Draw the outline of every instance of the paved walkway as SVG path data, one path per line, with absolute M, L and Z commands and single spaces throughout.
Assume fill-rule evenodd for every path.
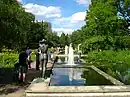
M 29 84 L 23 86 L 15 85 L 17 84 L 13 85 L 12 86 L 11 81 L 10 79 L 10 84 L 8 84 L 7 84 L 2 87 L 0 87 L 0 97 L 25 97 L 25 96 L 24 92 L 26 88 L 27 88 Z M 40 77 L 40 72 L 42 71 L 37 71 L 36 68 L 36 62 L 32 62 L 31 65 L 31 67 L 33 68 L 29 69 L 27 76 L 27 81 L 30 82 L 35 78 L 38 77 Z M 50 70 L 53 64 L 49 63 L 48 64 L 47 66 L 48 70 Z M 9 81 L 7 82 L 9 83 Z
M 0 96 L 1 97 L 26 97 L 24 93 L 25 89 L 21 89 L 19 90 L 14 93 L 7 94 L 1 95 Z
M 9 83 L 4 85 L 2 86 L 1 84 L 0 89 L 0 97 L 25 97 L 25 96 L 24 92 L 26 88 L 27 88 L 29 84 L 22 86 L 14 84 L 12 84 L 12 80 L 10 80 L 10 84 L 9 81 L 6 83 Z M 30 82 L 36 77 L 39 77 L 40 75 L 40 71 L 36 71 L 35 68 L 35 62 L 33 62 L 31 63 L 32 69 L 29 69 L 27 76 L 27 81 Z M 11 77 L 13 76 L 11 76 L 10 79 L 12 79 Z M 6 81 L 6 78 L 5 79 Z

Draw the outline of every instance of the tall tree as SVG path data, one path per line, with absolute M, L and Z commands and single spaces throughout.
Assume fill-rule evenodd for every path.
M 25 12 L 24 8 L 22 8 L 22 6 L 15 0 L 1 0 L 0 3 L 1 7 L 0 8 L 0 31 L 1 29 L 0 37 L 1 47 L 4 46 L 5 46 L 12 49 L 18 48 L 22 48 L 20 47 L 25 46 L 27 39 L 27 34 L 29 27 L 30 29 L 31 21 L 35 20 L 34 19 L 34 16 L 32 14 Z
M 86 23 L 86 28 L 83 28 L 86 30 L 86 34 L 85 34 L 87 39 L 86 40 L 84 43 L 84 48 L 99 49 L 109 49 L 119 47 L 122 43 L 121 41 L 120 44 L 116 44 L 118 40 L 120 40 L 122 36 L 125 36 L 130 34 L 128 33 L 125 21 L 117 16 L 118 10 L 117 5 L 116 7 L 117 2 L 114 0 L 93 0 L 91 1 L 92 3 L 90 7 L 88 12 L 87 10 Z

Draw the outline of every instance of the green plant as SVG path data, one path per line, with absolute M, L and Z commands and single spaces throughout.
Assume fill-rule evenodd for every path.
M 105 51 L 98 52 L 98 51 L 89 52 L 86 60 L 87 64 L 94 65 L 100 68 L 104 71 L 111 75 L 119 80 L 120 80 L 125 83 L 129 83 L 130 84 L 128 81 L 129 80 L 124 80 L 125 76 L 128 75 L 129 75 L 128 79 L 130 76 L 128 73 L 128 68 L 130 68 L 130 51 L 125 50 L 116 52 L 117 51 L 107 50 Z
M 1 64 L 3 68 L 10 68 L 14 67 L 14 65 L 18 60 L 18 54 L 12 53 L 1 53 L 0 56 L 0 64 Z

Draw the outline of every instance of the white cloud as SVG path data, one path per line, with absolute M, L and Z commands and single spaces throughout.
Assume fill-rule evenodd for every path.
M 85 23 L 84 18 L 85 20 L 86 12 L 79 12 L 75 13 L 72 15 L 68 17 L 60 17 L 62 16 L 61 13 L 61 8 L 56 6 L 47 6 L 49 7 L 45 6 L 39 5 L 37 4 L 30 3 L 23 5 L 23 6 L 27 12 L 30 12 L 34 14 L 35 16 L 36 14 L 36 20 L 42 21 L 40 20 L 46 20 L 46 21 L 50 19 L 53 19 L 50 22 L 52 23 L 52 27 L 53 31 L 59 32 L 57 33 L 63 32 L 67 34 L 71 34 L 73 31 L 78 29 L 82 27 Z
M 48 7 L 36 4 L 30 3 L 27 4 L 23 6 L 27 12 L 31 12 L 32 13 L 35 15 L 44 16 L 42 17 L 48 18 L 57 17 L 61 17 L 61 11 L 60 7 L 50 6 Z
M 76 0 L 77 3 L 80 4 L 84 5 L 88 7 L 89 7 L 90 3 L 91 5 L 91 0 Z
M 84 25 L 85 24 L 84 20 L 86 15 L 86 12 L 78 12 L 69 17 L 63 17 L 56 19 L 52 22 L 54 25 L 59 25 L 60 27 L 67 28 L 77 28 L 78 26 L 78 28 Z
M 63 31 L 65 34 L 70 34 L 76 29 L 72 29 L 60 28 L 52 28 L 52 30 L 57 32 L 60 37 L 60 33 L 61 35 Z
M 78 12 L 74 14 L 71 16 L 71 23 L 77 23 L 85 20 L 86 12 Z
M 17 0 L 18 2 L 22 2 L 22 0 Z

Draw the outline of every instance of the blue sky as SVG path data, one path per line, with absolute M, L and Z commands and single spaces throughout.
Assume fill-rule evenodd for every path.
M 86 13 L 85 11 L 89 8 L 88 7 L 91 2 L 91 0 L 18 0 L 19 2 L 23 4 L 23 7 L 27 10 L 25 11 L 33 13 L 36 17 L 36 20 L 41 21 L 41 20 L 48 21 L 52 23 L 52 28 L 53 30 L 59 32 L 59 34 L 62 30 L 65 33 L 71 33 L 71 32 L 80 28 L 86 23 L 84 21 Z

